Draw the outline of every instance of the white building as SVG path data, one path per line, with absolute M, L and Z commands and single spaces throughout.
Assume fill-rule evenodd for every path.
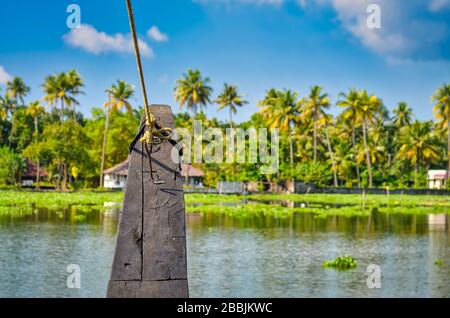
M 430 170 L 429 169 L 427 178 L 428 182 L 428 185 L 429 189 L 445 189 L 447 180 L 448 180 L 447 174 L 447 170 Z
M 104 186 L 105 188 L 116 189 L 123 189 L 125 186 L 126 181 L 128 172 L 128 160 L 125 161 L 114 166 L 104 171 Z

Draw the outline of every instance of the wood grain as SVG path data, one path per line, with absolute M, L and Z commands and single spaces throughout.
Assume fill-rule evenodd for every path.
M 186 249 L 185 212 L 183 186 L 178 163 L 172 160 L 171 155 L 173 145 L 167 142 L 153 146 L 150 160 L 152 160 L 152 171 L 150 171 L 149 159 L 141 141 L 137 142 L 130 155 L 130 164 L 125 193 L 122 213 L 120 219 L 116 249 L 107 297 L 188 297 Z M 173 115 L 169 106 L 161 105 L 151 105 L 151 111 L 155 115 L 160 126 L 174 129 Z M 156 185 L 153 180 L 164 182 Z

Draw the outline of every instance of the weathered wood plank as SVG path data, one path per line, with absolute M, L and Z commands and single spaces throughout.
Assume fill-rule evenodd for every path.
M 149 158 L 141 142 L 137 142 L 132 152 L 124 200 L 124 208 L 121 217 L 120 226 L 112 275 L 108 290 L 108 297 L 188 297 L 186 250 L 185 217 L 183 186 L 178 163 L 171 159 L 172 146 L 169 142 L 158 145 L 154 145 L 151 150 L 152 171 L 150 171 Z M 170 106 L 158 105 L 151 105 L 151 111 L 156 117 L 159 124 L 163 127 L 175 128 Z M 163 181 L 159 183 L 153 181 Z
M 144 161 L 141 154 L 142 150 L 142 143 L 136 143 L 135 150 L 130 153 L 127 182 L 124 197 L 123 206 L 119 222 L 119 227 L 115 254 L 111 276 L 111 280 L 138 280 L 142 279 L 142 275 L 141 271 L 142 265 L 142 218 L 143 196 L 142 190 L 143 180 L 143 167 Z
M 168 280 L 164 281 L 109 281 L 107 298 L 179 298 L 185 298 L 188 293 L 188 287 L 187 280 Z

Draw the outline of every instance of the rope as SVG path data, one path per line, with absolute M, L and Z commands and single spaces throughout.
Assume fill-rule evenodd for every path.
M 131 32 L 133 42 L 134 46 L 137 65 L 141 86 L 144 102 L 144 106 L 145 108 L 147 121 L 150 121 L 152 115 L 149 108 L 146 88 L 142 65 L 141 60 L 139 47 L 136 32 L 134 20 L 133 9 L 132 10 L 131 0 L 126 0 L 128 14 Z
M 157 125 L 155 116 L 151 113 L 149 105 L 148 100 L 144 77 L 143 70 L 137 36 L 135 27 L 133 11 L 131 3 L 131 0 L 126 0 L 127 9 L 128 13 L 129 21 L 136 59 L 140 82 L 144 101 L 144 105 L 146 116 L 146 122 L 145 126 L 148 128 L 143 134 L 140 140 L 148 144 L 154 144 L 161 143 L 170 139 L 172 132 L 172 128 L 162 128 L 158 125 Z
M 171 137 L 172 133 L 172 128 L 162 127 L 156 121 L 155 116 L 151 113 L 148 100 L 140 53 L 136 31 L 135 26 L 131 0 L 126 0 L 129 21 L 136 59 L 143 97 L 146 117 L 145 125 L 142 127 L 139 133 L 133 141 L 130 147 L 130 152 L 138 138 L 142 142 L 148 158 L 149 162 L 150 176 L 154 184 L 160 184 L 165 183 L 157 178 L 156 181 L 153 177 L 153 173 L 151 156 L 153 145 L 168 141 L 173 144 Z

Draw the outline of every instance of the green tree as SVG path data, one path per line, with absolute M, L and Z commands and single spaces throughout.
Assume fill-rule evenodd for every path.
M 410 126 L 413 118 L 413 112 L 411 108 L 404 102 L 399 102 L 398 107 L 393 110 L 394 116 L 393 121 L 398 130 L 404 126 Z
M 56 107 L 58 100 L 60 103 L 60 120 L 62 124 L 64 122 L 65 106 L 72 107 L 72 115 L 74 119 L 75 113 L 75 106 L 80 104 L 76 98 L 78 95 L 83 94 L 80 88 L 84 86 L 80 75 L 74 70 L 72 70 L 67 73 L 62 72 L 52 75 L 46 77 L 42 87 L 45 94 L 44 100 L 52 106 L 50 107 Z
M 186 104 L 187 109 L 192 111 L 194 120 L 200 106 L 200 109 L 206 106 L 210 102 L 210 98 L 212 93 L 212 88 L 209 86 L 210 80 L 209 78 L 203 78 L 199 70 L 195 70 L 189 69 L 186 75 L 184 73 L 182 79 L 177 80 L 177 84 L 174 90 L 175 92 L 175 99 L 179 104 L 181 109 Z
M 35 101 L 31 103 L 30 103 L 27 109 L 26 114 L 32 117 L 34 121 L 34 137 L 36 145 L 38 143 L 39 131 L 39 118 L 45 111 L 44 107 L 41 105 L 40 101 Z M 36 187 L 39 188 L 40 180 L 40 163 L 39 156 L 36 156 Z
M 399 140 L 400 148 L 396 159 L 409 162 L 414 169 L 417 177 L 420 166 L 427 167 L 432 162 L 438 160 L 439 156 L 439 144 L 433 132 L 433 126 L 432 122 L 426 122 L 422 123 L 416 120 L 411 126 L 406 126 L 401 129 L 401 136 Z M 417 185 L 417 178 L 414 183 Z
M 278 128 L 282 131 L 288 134 L 290 159 L 291 169 L 293 166 L 294 160 L 292 134 L 295 123 L 298 122 L 300 111 L 300 102 L 298 99 L 298 93 L 288 90 L 278 91 L 273 89 L 268 91 L 265 98 L 258 103 L 258 106 L 262 107 L 260 112 L 270 128 Z
M 25 162 L 21 156 L 13 151 L 7 147 L 1 146 L 0 149 L 0 163 L 1 161 L 0 170 L 0 184 L 18 184 L 20 181 L 20 177 L 25 167 Z
M 13 100 L 10 97 L 8 93 L 3 94 L 5 95 L 0 95 L 0 120 L 5 122 L 2 125 L 0 133 L 0 141 L 7 143 L 9 139 L 9 135 L 8 128 L 9 128 L 8 117 L 9 113 L 15 108 Z M 4 138 L 8 138 L 8 139 L 4 141 Z
M 355 89 L 351 89 L 347 94 L 341 92 L 339 95 L 342 99 L 337 102 L 337 105 L 345 108 L 341 115 L 343 121 L 343 125 L 347 127 L 351 127 L 351 135 L 352 143 L 353 157 L 355 164 L 356 173 L 357 177 L 358 187 L 361 188 L 361 178 L 360 173 L 359 164 L 356 160 L 357 154 L 356 131 L 358 123 L 357 116 L 356 117 L 358 107 L 361 102 L 360 93 Z
M 309 94 L 305 101 L 304 106 L 302 117 L 309 117 L 312 119 L 313 127 L 313 163 L 316 164 L 317 162 L 317 129 L 319 122 L 319 120 L 325 116 L 324 110 L 330 108 L 330 100 L 327 93 L 322 93 L 322 87 L 318 86 L 313 86 L 311 89 Z
M 333 176 L 334 186 L 338 188 L 337 166 L 336 164 L 329 133 L 329 126 L 333 124 L 333 119 L 331 115 L 323 114 L 320 119 L 317 122 L 318 127 L 323 127 L 329 155 L 332 166 L 333 172 Z
M 432 98 L 435 103 L 434 110 L 435 116 L 443 130 L 444 129 L 447 128 L 447 178 L 450 178 L 450 122 L 449 124 L 450 118 L 450 84 L 444 84 L 443 86 L 437 89 Z
M 225 83 L 223 90 L 218 97 L 215 102 L 219 104 L 219 110 L 225 109 L 227 106 L 229 109 L 230 123 L 230 127 L 233 127 L 232 115 L 237 113 L 237 107 L 241 107 L 248 103 L 238 92 L 237 86 Z
M 128 100 L 134 95 L 134 91 L 133 87 L 129 84 L 121 80 L 117 80 L 117 84 L 113 84 L 110 88 L 105 91 L 108 93 L 108 101 L 103 105 L 106 109 L 106 116 L 104 133 L 102 147 L 102 152 L 100 172 L 100 187 L 103 187 L 103 173 L 105 165 L 105 158 L 108 132 L 110 120 L 110 114 L 121 109 L 123 106 L 131 116 L 133 111 L 131 105 Z
M 16 77 L 11 81 L 7 82 L 7 93 L 13 101 L 11 109 L 10 109 L 12 117 L 11 122 L 11 129 L 9 139 L 9 147 L 11 148 L 12 144 L 13 136 L 15 129 L 15 118 L 16 110 L 20 101 L 20 105 L 24 105 L 24 97 L 29 93 L 30 89 L 24 82 L 20 77 Z
M 369 188 L 373 187 L 373 179 L 370 152 L 367 135 L 368 127 L 375 119 L 377 115 L 381 115 L 382 105 L 381 100 L 374 95 L 370 95 L 364 90 L 361 91 L 351 90 L 349 95 L 344 95 L 344 100 L 338 102 L 338 105 L 347 107 L 345 117 L 351 118 L 351 122 L 360 124 L 362 128 L 363 136 L 364 149 L 369 180 Z
M 51 166 L 57 166 L 57 190 L 67 190 L 68 172 L 67 167 L 72 166 L 82 167 L 81 171 L 86 169 L 93 164 L 89 159 L 89 157 L 86 145 L 89 145 L 91 141 L 86 135 L 82 126 L 78 123 L 72 120 L 70 120 L 63 125 L 60 123 L 55 123 L 46 125 L 42 134 L 42 138 L 36 147 L 50 150 L 49 159 Z

